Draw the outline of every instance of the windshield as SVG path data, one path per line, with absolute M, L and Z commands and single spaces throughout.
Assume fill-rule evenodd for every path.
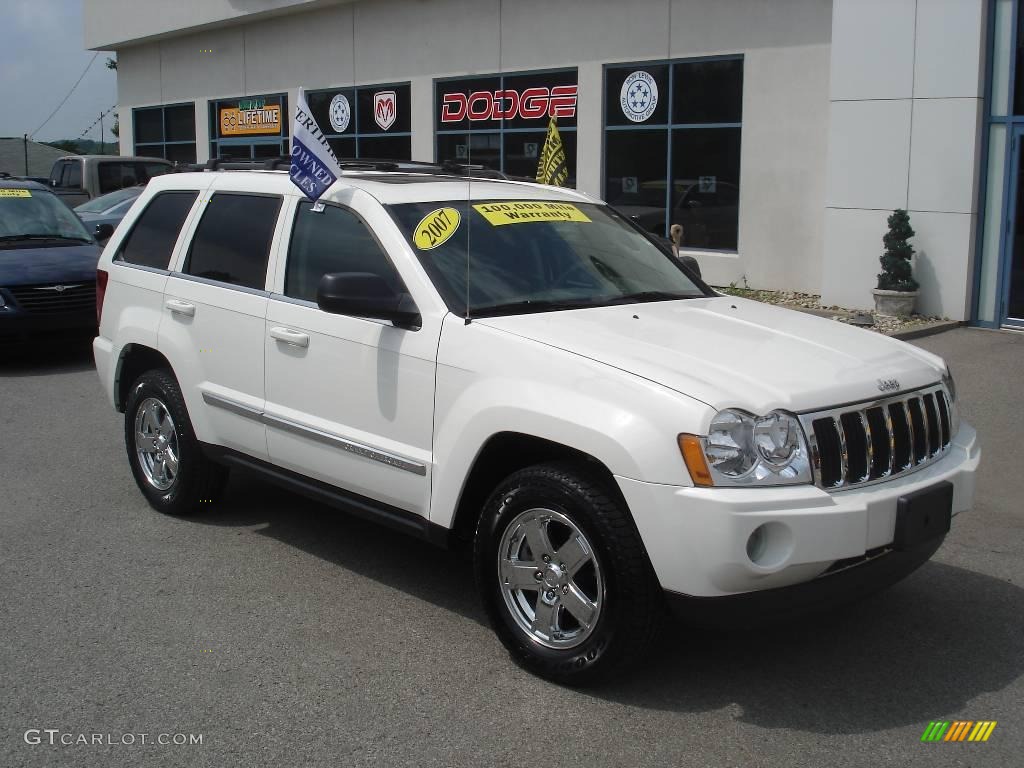
M 92 238 L 74 212 L 54 195 L 45 190 L 0 188 L 0 241 L 8 243 L 24 238 L 40 239 L 44 238 L 81 240 L 92 243 Z
M 141 187 L 129 187 L 102 195 L 79 205 L 74 208 L 75 211 L 81 213 L 102 213 L 107 212 L 116 206 L 126 201 L 135 199 L 141 192 Z
M 470 316 L 503 314 L 650 301 L 702 297 L 706 292 L 687 276 L 679 264 L 608 207 L 602 205 L 545 201 L 488 201 L 453 201 L 393 205 L 389 208 L 451 310 L 465 315 L 468 294 Z M 472 255 L 467 268 L 467 229 Z

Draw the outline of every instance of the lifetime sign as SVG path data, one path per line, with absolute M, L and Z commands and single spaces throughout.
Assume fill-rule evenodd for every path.
M 240 102 L 238 107 L 226 107 L 220 109 L 220 132 L 222 136 L 279 134 L 281 130 L 281 106 L 274 104 L 269 105 L 249 102 Z M 243 107 L 258 107 L 247 109 Z
M 559 118 L 575 118 L 578 94 L 578 85 L 563 85 L 551 87 L 534 87 L 519 91 L 511 89 L 492 91 L 476 91 L 469 94 L 458 92 L 446 93 L 442 95 L 441 123 L 458 122 L 467 118 L 471 121 L 481 121 L 520 118 L 531 119 L 540 119 L 552 116 Z

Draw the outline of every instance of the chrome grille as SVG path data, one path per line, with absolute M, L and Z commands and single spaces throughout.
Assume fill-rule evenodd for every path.
M 45 314 L 63 314 L 95 312 L 96 288 L 94 280 L 76 283 L 70 283 L 60 291 L 56 290 L 57 284 L 49 284 L 33 286 L 19 286 L 8 289 L 16 302 L 25 312 Z
M 948 450 L 955 421 L 948 395 L 940 384 L 884 399 L 801 415 L 801 421 L 809 441 L 815 483 L 826 490 L 839 490 L 874 483 L 914 471 L 938 459 Z

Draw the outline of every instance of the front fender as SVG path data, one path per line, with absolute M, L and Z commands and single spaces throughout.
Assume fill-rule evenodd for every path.
M 480 451 L 494 435 L 505 432 L 526 434 L 573 448 L 600 461 L 612 474 L 643 481 L 681 486 L 692 486 L 675 440 L 679 432 L 694 431 L 707 417 L 708 406 L 647 380 L 563 350 L 557 349 L 477 324 L 464 325 L 461 320 L 444 325 L 438 359 L 434 447 L 435 464 L 430 516 L 431 522 L 449 528 L 463 488 Z

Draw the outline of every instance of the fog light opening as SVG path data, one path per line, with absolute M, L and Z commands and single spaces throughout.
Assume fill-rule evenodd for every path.
M 746 553 L 748 558 L 753 564 L 763 568 L 773 568 L 781 565 L 789 558 L 792 551 L 792 533 L 788 526 L 777 522 L 769 522 L 759 526 L 749 535 L 746 545 Z

